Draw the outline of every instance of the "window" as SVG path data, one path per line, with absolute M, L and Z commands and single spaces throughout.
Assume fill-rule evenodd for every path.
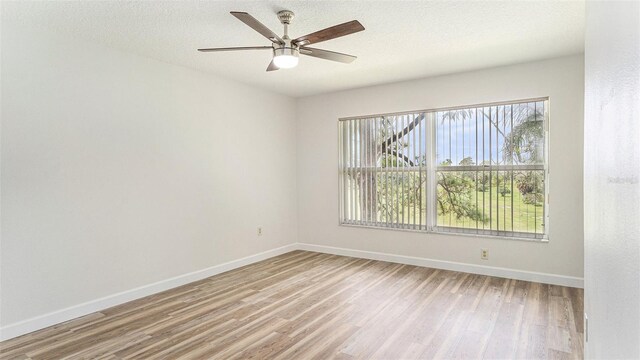
M 418 112 L 343 119 L 339 121 L 340 224 L 424 231 L 463 233 L 541 239 L 547 235 L 547 145 L 548 99 L 533 100 Z

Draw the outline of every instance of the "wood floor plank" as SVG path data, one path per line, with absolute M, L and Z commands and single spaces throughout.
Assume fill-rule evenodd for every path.
M 579 359 L 583 357 L 583 291 L 578 289 L 362 259 L 303 251 L 295 251 L 130 302 L 0 343 L 0 359 L 292 359 L 395 359 L 472 358 L 500 359 L 515 358 L 556 358 Z

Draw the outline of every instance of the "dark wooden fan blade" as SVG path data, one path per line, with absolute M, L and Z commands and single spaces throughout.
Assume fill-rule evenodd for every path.
M 284 44 L 284 41 L 276 34 L 249 14 L 245 12 L 233 12 L 232 10 L 231 14 L 250 27 L 268 39 L 275 43 Z
M 256 50 L 273 49 L 273 47 L 269 46 L 255 46 L 251 47 L 237 47 L 215 48 L 207 48 L 197 49 L 198 51 L 203 52 L 208 52 L 227 51 L 248 50 Z
M 356 20 L 352 21 L 330 27 L 310 34 L 305 35 L 293 40 L 294 43 L 301 46 L 317 43 L 328 40 L 340 37 L 361 31 L 366 29 Z
M 279 70 L 279 68 L 274 64 L 273 60 L 272 60 L 269 65 L 266 71 L 268 72 L 273 71 Z
M 345 63 L 351 63 L 358 57 L 350 55 L 331 51 L 320 49 L 305 47 L 300 47 L 300 53 L 304 55 L 315 57 L 323 59 Z

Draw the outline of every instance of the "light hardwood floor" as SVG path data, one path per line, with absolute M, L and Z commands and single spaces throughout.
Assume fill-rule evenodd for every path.
M 582 358 L 582 336 L 583 291 L 578 289 L 383 262 L 302 251 L 296 251 L 251 265 L 0 343 L 0 359 L 60 359 L 64 358 L 139 359 L 261 359 L 343 359 L 360 358 L 373 359 L 489 358 L 493 359 Z

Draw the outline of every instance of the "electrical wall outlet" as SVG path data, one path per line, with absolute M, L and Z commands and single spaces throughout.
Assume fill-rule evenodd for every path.
M 481 249 L 481 259 L 484 260 L 488 260 L 489 256 L 488 251 L 488 249 Z
M 263 232 L 263 231 L 262 227 L 258 227 L 257 230 L 257 234 L 258 236 L 262 236 Z

